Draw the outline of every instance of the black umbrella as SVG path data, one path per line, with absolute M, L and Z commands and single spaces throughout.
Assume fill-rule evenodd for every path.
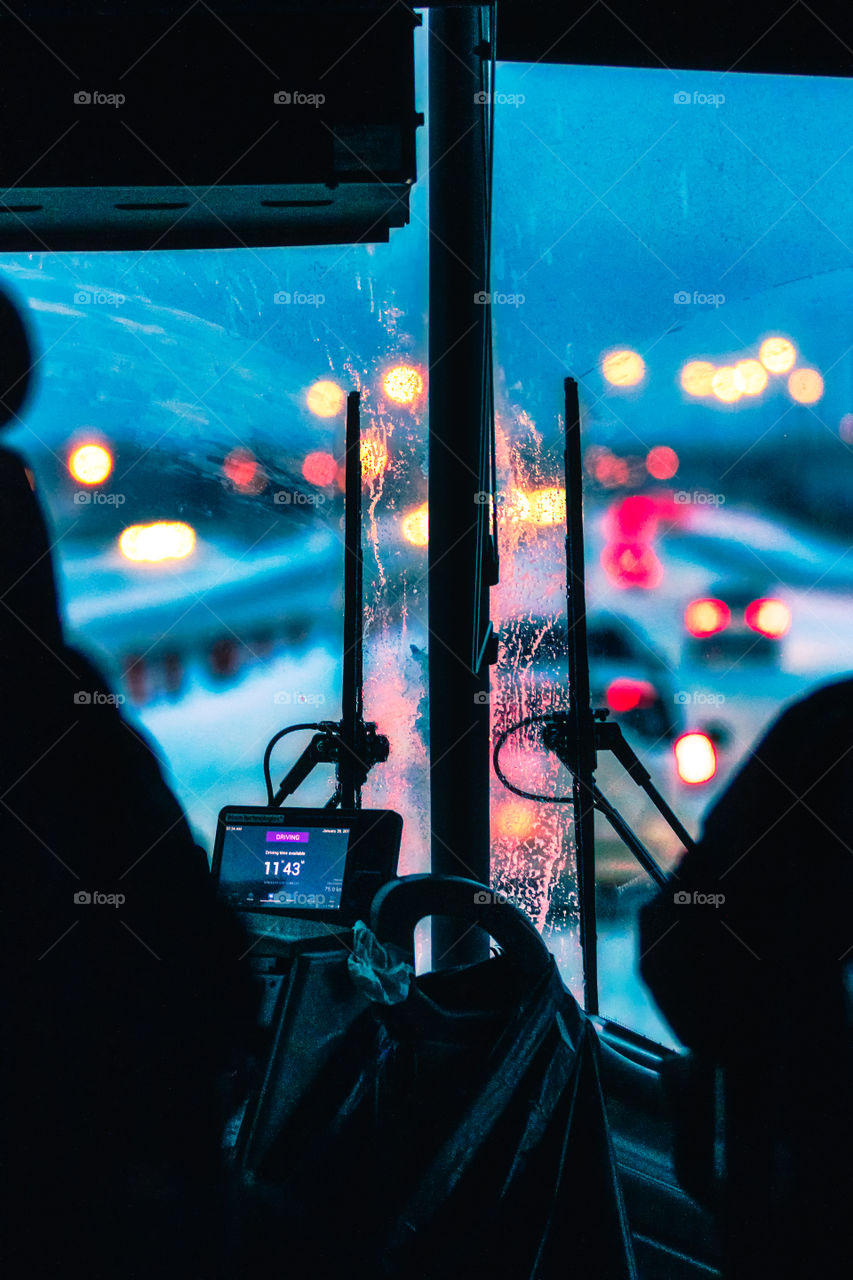
M 414 925 L 429 915 L 450 915 L 488 930 L 501 952 L 487 962 L 410 978 L 404 999 L 402 986 L 355 1018 L 264 1154 L 257 1176 L 265 1187 L 266 1210 L 249 1232 L 257 1256 L 257 1242 L 275 1240 L 274 1253 L 284 1271 L 291 1249 L 310 1262 L 311 1274 L 430 1280 L 463 1275 L 508 1280 L 547 1280 L 571 1276 L 626 1280 L 636 1272 L 602 1096 L 595 1031 L 559 978 L 553 958 L 526 917 L 473 881 L 452 877 L 410 876 L 385 887 L 373 902 L 371 937 L 362 929 L 360 957 L 347 965 L 364 973 L 365 938 L 378 992 L 383 984 L 374 939 L 411 951 Z

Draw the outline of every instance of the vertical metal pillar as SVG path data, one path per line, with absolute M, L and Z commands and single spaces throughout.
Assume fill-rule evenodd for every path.
M 572 793 L 578 893 L 580 908 L 580 936 L 584 973 L 584 1007 L 588 1013 L 598 1013 L 597 939 L 595 885 L 595 837 L 594 778 L 596 759 L 594 718 L 591 710 L 586 616 L 582 465 L 578 384 L 572 377 L 565 380 L 565 470 L 567 513 L 566 557 L 567 569 L 568 679 L 569 692 L 568 749 L 573 762 Z
M 431 866 L 434 873 L 464 875 L 488 884 L 490 873 L 489 820 L 489 739 L 488 666 L 472 671 L 472 636 L 482 631 L 487 609 L 487 587 L 476 585 L 478 491 L 484 383 L 482 368 L 488 317 L 481 293 L 486 287 L 486 233 L 485 136 L 487 108 L 477 97 L 481 87 L 480 16 L 476 7 L 431 9 L 429 17 L 429 255 L 429 651 L 431 790 Z M 446 967 L 485 956 L 486 935 L 443 920 L 433 922 L 432 967 Z
M 356 752 L 359 745 L 359 727 L 363 728 L 363 581 L 362 530 L 362 476 L 360 446 L 360 392 L 354 391 L 348 394 L 346 405 L 346 472 L 344 606 L 341 737 L 344 745 L 338 768 L 338 778 L 341 789 L 340 805 L 345 809 L 361 808 L 361 783 L 356 781 Z

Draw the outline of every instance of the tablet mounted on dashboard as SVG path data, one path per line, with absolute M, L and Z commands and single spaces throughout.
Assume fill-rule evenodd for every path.
M 378 889 L 396 876 L 402 831 L 402 817 L 391 810 L 277 809 L 255 806 L 227 806 L 219 813 L 212 868 L 220 898 L 237 911 L 327 921 L 351 926 L 358 919 L 367 919 L 371 902 Z

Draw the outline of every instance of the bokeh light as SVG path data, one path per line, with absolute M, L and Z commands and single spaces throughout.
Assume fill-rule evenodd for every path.
M 778 336 L 769 338 L 762 342 L 759 351 L 759 360 L 770 373 L 781 374 L 789 371 L 795 363 L 796 353 L 794 346 L 789 340 Z
M 730 621 L 731 615 L 728 606 L 721 600 L 714 598 L 702 598 L 690 602 L 686 608 L 684 619 L 686 628 L 691 635 L 701 638 L 710 636 L 726 628 Z
M 824 380 L 817 370 L 810 368 L 798 368 L 791 373 L 788 379 L 788 392 L 796 402 L 803 404 L 814 404 L 822 397 L 824 390 Z
M 664 575 L 663 566 L 652 546 L 644 542 L 615 542 L 606 544 L 601 554 L 601 564 L 610 581 L 620 589 L 638 588 L 648 590 L 654 589 L 661 585 Z
M 529 519 L 534 523 L 540 525 L 551 525 L 564 523 L 566 516 L 566 494 L 564 488 L 551 486 L 531 491 L 528 495 L 530 507 Z
M 717 769 L 717 758 L 714 744 L 706 734 L 699 732 L 689 732 L 681 735 L 676 741 L 674 747 L 678 772 L 682 781 L 694 785 L 706 782 L 713 778 Z
M 742 393 L 738 385 L 736 372 L 734 366 L 722 366 L 715 371 L 711 384 L 713 395 L 723 403 L 732 403 L 739 399 Z
M 341 413 L 344 407 L 346 397 L 342 388 L 332 381 L 323 379 L 313 383 L 308 390 L 306 398 L 308 407 L 315 415 L 324 418 L 331 418 Z
M 601 367 L 603 375 L 607 382 L 616 387 L 629 387 L 637 385 L 645 377 L 646 368 L 645 363 L 638 353 L 629 349 L 620 349 L 609 352 L 603 357 Z
M 757 359 L 747 359 L 739 362 L 735 365 L 735 384 L 743 394 L 752 396 L 760 394 L 766 387 L 768 382 L 768 375 L 766 369 Z
M 517 523 L 528 522 L 531 517 L 531 504 L 529 496 L 522 490 L 514 487 L 510 492 L 508 499 L 500 508 L 500 516 L 505 520 L 511 523 Z
M 586 447 L 583 452 L 583 466 L 589 474 L 594 475 L 597 463 L 601 460 L 611 455 L 609 449 L 605 446 L 593 444 Z
M 611 681 L 606 690 L 606 700 L 608 708 L 615 713 L 627 713 L 642 707 L 651 707 L 657 700 L 657 694 L 653 685 L 648 681 L 631 677 L 618 677 Z
M 668 446 L 654 446 L 646 456 L 645 464 L 648 472 L 653 478 L 660 480 L 670 479 L 677 473 L 679 465 L 679 459 L 675 450 Z
M 532 835 L 536 828 L 537 822 L 537 815 L 533 806 L 522 801 L 512 799 L 495 806 L 493 821 L 495 833 L 499 836 L 519 840 L 525 839 Z
M 839 425 L 839 435 L 842 441 L 848 444 L 853 444 L 853 413 L 847 413 L 842 416 Z
M 74 479 L 83 484 L 96 485 L 107 479 L 113 468 L 113 459 L 108 449 L 98 444 L 89 443 L 75 449 L 69 457 L 69 470 Z
M 383 475 L 388 463 L 388 450 L 383 441 L 376 436 L 368 435 L 361 440 L 360 447 L 360 455 L 362 478 L 366 480 L 373 480 Z
M 428 544 L 428 504 L 424 503 L 419 507 L 408 513 L 402 519 L 401 526 L 403 537 L 412 545 L 422 547 Z
M 608 510 L 605 517 L 605 526 L 609 537 L 615 541 L 644 543 L 652 541 L 657 531 L 659 511 L 657 501 L 648 495 L 634 494 L 614 503 Z
M 595 464 L 594 474 L 596 479 L 604 488 L 611 489 L 625 486 L 629 480 L 630 472 L 628 464 L 624 458 L 613 455 L 608 450 L 605 455 L 599 458 Z
M 226 477 L 239 492 L 256 494 L 263 491 L 267 484 L 266 474 L 251 451 L 245 448 L 236 448 L 227 455 L 223 464 L 223 471 Z
M 386 395 L 395 402 L 402 405 L 412 404 L 421 394 L 423 390 L 423 379 L 418 369 L 409 365 L 398 365 L 386 371 L 383 380 L 383 388 Z
M 680 381 L 683 390 L 688 394 L 695 397 L 706 397 L 713 394 L 712 385 L 712 380 L 716 371 L 715 366 L 708 361 L 688 361 L 681 370 Z
M 310 483 L 321 487 L 333 484 L 338 472 L 338 465 L 335 459 L 330 453 L 323 451 L 315 451 L 307 455 L 302 464 L 302 475 Z
M 789 631 L 792 621 L 791 610 L 785 602 L 776 598 L 762 598 L 752 602 L 745 611 L 745 620 L 751 629 L 771 639 L 780 639 Z
M 130 526 L 121 533 L 119 540 L 120 551 L 127 559 L 136 562 L 157 562 L 169 559 L 182 559 L 188 557 L 194 550 L 196 539 L 195 531 L 188 525 L 182 522 L 167 522 L 161 521 L 150 524 Z
M 611 456 L 598 462 L 596 468 L 596 480 L 606 489 L 621 489 L 624 485 L 628 484 L 629 472 L 628 462 L 625 462 L 625 458 L 617 458 L 615 453 L 611 453 Z

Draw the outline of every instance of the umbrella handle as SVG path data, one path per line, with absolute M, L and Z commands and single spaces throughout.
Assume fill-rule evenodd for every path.
M 533 972 L 542 972 L 553 960 L 539 933 L 522 912 L 484 885 L 464 877 L 420 874 L 398 878 L 383 886 L 373 899 L 370 916 L 370 929 L 382 943 L 391 943 L 412 954 L 414 944 L 414 930 L 419 921 L 430 916 L 448 916 L 482 927 L 516 963 Z

